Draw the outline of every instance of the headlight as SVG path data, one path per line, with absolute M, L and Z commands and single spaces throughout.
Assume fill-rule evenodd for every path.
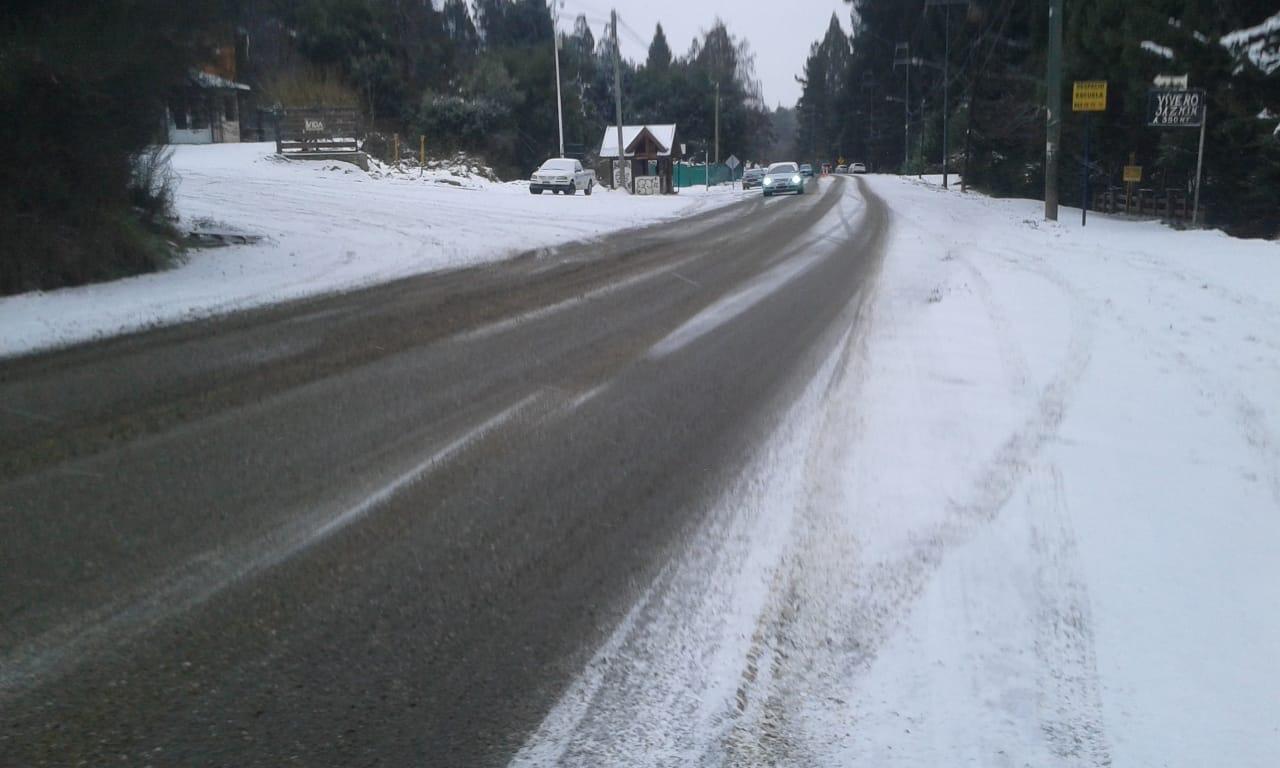
M 770 177 L 765 177 L 762 183 L 765 185 L 772 185 L 773 181 L 774 180 Z
M 797 174 L 792 177 L 792 179 L 793 183 L 797 183 L 797 184 L 801 182 L 801 176 Z

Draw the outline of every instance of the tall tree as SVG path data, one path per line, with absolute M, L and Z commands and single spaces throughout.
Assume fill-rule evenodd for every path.
M 657 72 L 669 70 L 672 62 L 672 52 L 669 46 L 664 32 L 660 22 L 656 26 L 653 39 L 649 47 L 645 65 L 645 69 Z

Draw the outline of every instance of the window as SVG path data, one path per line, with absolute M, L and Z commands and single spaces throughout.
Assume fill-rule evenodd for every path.
M 224 97 L 224 120 L 229 121 L 233 121 L 237 120 L 237 101 L 235 95 L 231 95 Z

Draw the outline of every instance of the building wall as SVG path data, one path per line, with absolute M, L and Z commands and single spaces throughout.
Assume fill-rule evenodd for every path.
M 171 98 L 166 108 L 166 130 L 169 144 L 203 144 L 233 142 L 240 142 L 239 106 L 237 92 L 228 90 L 192 89 Z

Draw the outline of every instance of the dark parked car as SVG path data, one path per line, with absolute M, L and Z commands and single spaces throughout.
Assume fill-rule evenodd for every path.
M 812 165 L 808 164 L 801 164 L 800 169 L 801 175 L 807 178 L 812 178 L 814 175 L 814 171 Z
M 759 188 L 762 184 L 763 179 L 765 175 L 765 170 L 761 168 L 753 168 L 745 171 L 742 177 L 742 186 L 744 190 L 747 189 Z

